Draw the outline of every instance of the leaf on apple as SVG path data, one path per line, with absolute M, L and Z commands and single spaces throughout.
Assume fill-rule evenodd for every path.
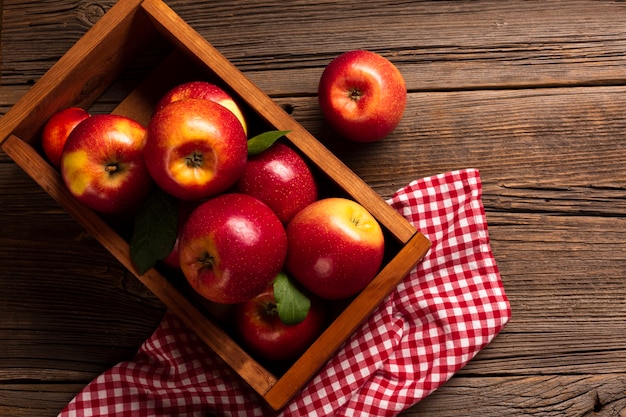
M 155 265 L 157 261 L 165 258 L 173 249 L 177 238 L 178 220 L 178 213 L 177 206 L 173 198 L 158 188 L 149 195 L 135 218 L 130 244 L 130 257 L 141 275 Z
M 305 319 L 308 313 L 311 303 L 309 298 L 297 288 L 286 274 L 282 272 L 278 274 L 273 283 L 274 296 L 279 317 L 282 322 L 287 325 L 294 325 L 299 323 Z
M 256 155 L 261 153 L 272 146 L 278 139 L 284 136 L 291 131 L 272 130 L 274 131 L 268 131 L 255 136 L 249 139 L 247 143 L 248 145 L 248 156 Z

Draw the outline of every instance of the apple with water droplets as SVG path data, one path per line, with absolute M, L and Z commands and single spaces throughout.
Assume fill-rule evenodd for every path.
M 289 362 L 299 357 L 317 338 L 323 330 L 326 323 L 326 309 L 324 301 L 316 297 L 310 297 L 310 307 L 303 321 L 293 324 L 287 324 L 282 321 L 277 310 L 277 303 L 272 285 L 260 294 L 249 301 L 235 305 L 234 317 L 237 333 L 244 346 L 256 357 L 274 362 Z
M 284 143 L 276 142 L 269 148 L 257 155 L 249 157 L 242 175 L 237 184 L 236 189 L 240 192 L 254 196 L 264 202 L 273 209 L 284 224 L 288 223 L 297 212 L 318 199 L 318 191 L 316 181 L 305 160 L 293 149 Z
M 332 127 L 346 139 L 356 142 L 374 142 L 388 136 L 399 124 L 403 116 L 407 100 L 407 92 L 404 78 L 396 66 L 382 55 L 366 50 L 353 50 L 344 53 L 333 59 L 325 68 L 320 78 L 318 86 L 318 99 L 320 108 L 325 118 Z
M 323 298 L 331 300 L 339 300 L 346 299 L 357 294 L 377 275 L 382 263 L 385 249 L 384 234 L 377 220 L 360 204 L 350 199 L 339 197 L 330 197 L 316 201 L 297 213 L 287 226 L 288 248 L 287 258 L 285 264 L 287 272 L 306 289 Z
M 61 158 L 61 172 L 63 180 L 71 194 L 85 205 L 99 212 L 110 214 L 129 214 L 137 211 L 151 190 L 153 183 L 144 162 L 143 152 L 146 141 L 146 129 L 136 121 L 126 116 L 110 114 L 98 114 L 85 119 L 72 130 L 67 139 Z
M 209 199 L 198 206 L 189 216 L 183 227 L 178 246 L 181 270 L 193 289 L 207 299 L 216 303 L 229 304 L 247 301 L 266 289 L 283 267 L 287 251 L 287 239 L 284 226 L 273 211 L 266 204 L 251 196 L 238 193 L 226 193 Z
M 148 133 L 144 154 L 146 165 L 155 182 L 167 193 L 182 200 L 193 201 L 202 200 L 224 192 L 236 183 L 243 172 L 247 158 L 247 137 L 239 121 L 232 112 L 221 105 L 209 100 L 199 99 L 181 99 L 168 104 L 153 114 L 147 128 Z
M 89 112 L 82 108 L 76 107 L 68 107 L 54 113 L 47 121 L 43 128 L 41 140 L 44 153 L 50 162 L 55 168 L 60 169 L 61 157 L 64 146 L 72 130 L 81 122 L 90 116 Z
M 187 98 L 202 99 L 213 101 L 229 109 L 239 120 L 245 132 L 247 133 L 247 123 L 240 107 L 235 101 L 232 96 L 223 89 L 215 84 L 206 81 L 199 80 L 187 82 L 177 85 L 166 92 L 160 99 L 155 107 L 156 112 L 166 105 L 172 102 Z

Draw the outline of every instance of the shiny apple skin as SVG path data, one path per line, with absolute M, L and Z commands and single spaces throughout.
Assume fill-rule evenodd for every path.
M 303 321 L 294 325 L 286 325 L 280 319 L 276 310 L 276 303 L 272 286 L 247 302 L 236 305 L 234 314 L 237 332 L 246 350 L 255 357 L 275 362 L 288 362 L 297 359 L 314 342 L 324 329 L 326 322 L 326 315 L 323 301 L 316 297 L 311 297 L 311 306 L 307 315 Z
M 61 160 L 61 173 L 65 184 L 74 197 L 90 208 L 103 213 L 112 214 L 132 213 L 138 209 L 151 190 L 153 183 L 144 163 L 143 152 L 146 140 L 146 129 L 133 119 L 124 116 L 111 114 L 98 114 L 85 119 L 72 130 L 65 144 Z
M 278 142 L 263 152 L 248 159 L 244 172 L 237 184 L 238 191 L 255 197 L 266 203 L 278 216 L 284 224 L 288 223 L 298 211 L 317 200 L 318 196 L 318 189 L 313 175 L 304 159 L 295 151 L 287 145 Z
M 228 109 L 210 100 L 196 99 L 181 99 L 165 106 L 153 114 L 148 126 L 148 137 L 144 153 L 147 168 L 157 184 L 165 191 L 173 196 L 183 200 L 194 201 L 205 199 L 223 192 L 235 184 L 243 172 L 247 158 L 247 138 L 239 121 Z M 199 156 L 202 162 L 192 162 L 193 156 Z
M 278 218 L 269 207 L 254 197 L 238 193 L 227 193 L 212 198 L 202 203 L 191 213 L 184 226 L 179 242 L 180 266 L 191 287 L 202 296 L 216 303 L 230 304 L 246 301 L 262 292 L 282 269 L 287 251 L 287 239 L 284 227 Z
M 343 53 L 331 61 L 324 70 L 318 83 L 318 101 L 323 114 L 328 123 L 342 136 L 354 142 L 372 142 L 380 140 L 395 130 L 403 116 L 407 100 L 407 92 L 404 78 L 396 66 L 383 56 L 367 50 L 354 50 Z
M 243 113 L 231 95 L 217 85 L 204 81 L 192 81 L 177 85 L 164 94 L 155 107 L 156 112 L 166 105 L 172 102 L 187 98 L 204 99 L 216 102 L 230 110 L 238 119 L 242 125 L 245 133 L 247 134 L 247 123 Z
M 343 198 L 332 197 L 319 200 L 306 207 L 297 214 L 287 226 L 288 245 L 289 249 L 285 265 L 288 273 L 312 293 L 329 300 L 342 300 L 357 294 L 373 279 L 381 267 L 385 246 L 383 232 L 375 218 L 362 206 L 354 201 Z
M 53 114 L 48 120 L 44 126 L 41 139 L 43 151 L 49 161 L 56 169 L 60 169 L 62 151 L 69 135 L 74 128 L 82 121 L 91 116 L 85 109 L 77 107 L 68 107 Z

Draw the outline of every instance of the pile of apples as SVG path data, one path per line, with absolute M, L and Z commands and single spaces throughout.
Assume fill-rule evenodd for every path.
M 305 159 L 286 142 L 279 139 L 289 132 L 269 131 L 249 139 L 246 118 L 234 99 L 223 88 L 205 81 L 193 81 L 175 86 L 160 99 L 146 127 L 126 116 L 114 114 L 90 114 L 85 110 L 71 106 L 51 116 L 42 132 L 42 147 L 50 163 L 58 169 L 70 193 L 85 205 L 108 216 L 126 216 L 134 219 L 131 256 L 141 274 L 159 262 L 181 271 L 192 289 L 211 303 L 234 306 L 234 322 L 241 341 L 258 357 L 274 361 L 292 360 L 301 354 L 325 328 L 328 302 L 346 300 L 360 292 L 379 272 L 385 251 L 384 233 L 375 218 L 359 203 L 343 197 L 319 197 L 318 184 Z M 320 107 L 327 121 L 344 137 L 355 142 L 372 142 L 387 136 L 400 122 L 406 103 L 406 87 L 398 69 L 382 56 L 366 50 L 346 52 L 330 62 L 320 78 L 318 94 Z

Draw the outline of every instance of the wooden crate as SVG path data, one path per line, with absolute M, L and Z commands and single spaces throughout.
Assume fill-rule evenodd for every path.
M 422 258 L 429 249 L 431 243 L 391 207 L 372 189 L 246 77 L 164 3 L 160 0 L 120 0 L 30 89 L 0 121 L 0 138 L 3 150 L 173 312 L 275 409 L 280 409 L 306 384 L 368 316 Z M 286 139 L 306 157 L 311 165 L 327 179 L 338 192 L 362 204 L 377 218 L 390 240 L 390 254 L 376 278 L 342 310 L 313 345 L 288 368 L 275 375 L 241 348 L 195 298 L 183 290 L 155 268 L 140 276 L 130 260 L 128 241 L 100 215 L 86 208 L 69 194 L 58 172 L 43 159 L 39 142 L 42 127 L 53 113 L 68 106 L 90 108 L 143 53 L 151 48 L 167 51 L 155 66 L 141 75 L 141 82 L 111 111 L 131 117 L 146 125 L 159 96 L 177 83 L 198 75 L 216 82 L 231 92 L 262 128 L 290 131 Z

